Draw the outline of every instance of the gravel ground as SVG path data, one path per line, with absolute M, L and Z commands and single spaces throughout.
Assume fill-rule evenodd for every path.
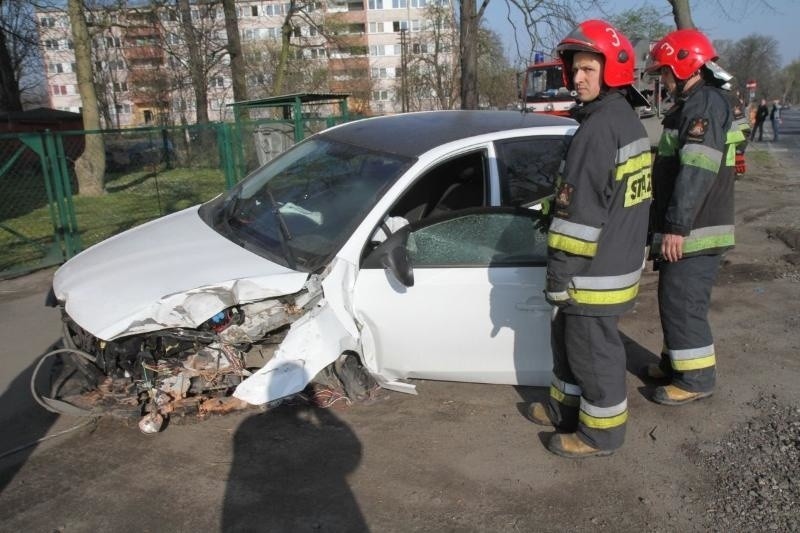
M 800 408 L 780 404 L 774 397 L 761 394 L 751 405 L 761 414 L 737 425 L 719 441 L 694 447 L 687 453 L 696 465 L 713 473 L 716 479 L 714 494 L 708 494 L 706 524 L 710 531 L 741 532 L 772 531 L 791 532 L 800 531 Z

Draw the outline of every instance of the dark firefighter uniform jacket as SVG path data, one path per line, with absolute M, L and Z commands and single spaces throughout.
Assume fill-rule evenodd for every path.
M 631 308 L 638 293 L 639 282 L 644 262 L 648 220 L 651 197 L 651 161 L 650 144 L 645 130 L 633 108 L 619 91 L 613 90 L 580 108 L 576 116 L 580 124 L 567 152 L 564 170 L 557 186 L 552 208 L 553 217 L 548 234 L 547 298 L 566 313 L 593 316 L 610 316 L 619 314 Z
M 741 127 L 733 122 L 733 115 L 728 101 L 723 91 L 700 81 L 669 110 L 663 121 L 663 130 L 653 168 L 654 206 L 651 221 L 653 236 L 651 254 L 655 259 L 660 256 L 662 237 L 664 233 L 684 235 L 683 256 L 720 253 L 734 246 L 734 203 L 735 155 L 736 145 L 745 141 Z

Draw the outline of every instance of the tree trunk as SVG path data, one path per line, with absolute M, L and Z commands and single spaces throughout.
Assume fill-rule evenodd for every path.
M 295 9 L 295 1 L 293 0 L 289 3 L 290 7 L 285 16 L 281 29 L 281 49 L 279 53 L 279 60 L 274 75 L 272 91 L 272 96 L 274 96 L 282 94 L 288 61 L 290 48 L 290 40 L 293 29 L 291 22 Z
M 78 90 L 81 97 L 83 125 L 85 130 L 100 130 L 100 118 L 97 99 L 92 74 L 91 42 L 83 8 L 82 0 L 68 0 L 68 14 L 71 26 L 74 46 Z M 85 149 L 75 163 L 75 169 L 80 195 L 85 196 L 98 196 L 103 194 L 103 182 L 106 165 L 103 137 L 99 134 L 87 134 L 85 138 Z
M 235 5 L 235 0 L 222 0 L 227 38 L 228 43 L 227 48 L 230 60 L 234 101 L 239 102 L 247 100 L 246 78 L 244 57 L 243 57 Z M 237 106 L 237 112 L 241 112 Z
M 678 29 L 694 29 L 695 27 L 691 15 L 689 0 L 668 0 L 671 5 L 675 22 Z
M 192 23 L 189 0 L 177 0 L 181 27 L 183 35 L 188 51 L 189 56 L 188 67 L 195 97 L 196 107 L 196 123 L 201 124 L 208 124 L 209 120 L 208 111 L 208 83 L 203 59 L 201 58 L 194 27 Z
M 460 40 L 461 90 L 461 109 L 478 109 L 477 65 L 477 28 L 479 21 L 476 12 L 476 0 L 460 0 Z
M 22 111 L 22 107 L 18 81 L 12 64 L 12 60 L 8 51 L 6 37 L 6 33 L 0 30 L 0 110 L 7 111 Z

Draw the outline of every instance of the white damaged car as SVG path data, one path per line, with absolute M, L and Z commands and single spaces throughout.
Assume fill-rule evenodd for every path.
M 312 136 L 252 173 L 232 190 L 210 201 L 137 227 L 94 246 L 65 263 L 55 274 L 50 303 L 64 308 L 66 359 L 85 380 L 78 396 L 55 392 L 39 400 L 54 411 L 76 405 L 90 411 L 121 408 L 143 417 L 143 430 L 157 431 L 165 417 L 179 409 L 198 412 L 267 403 L 302 391 L 314 380 L 337 381 L 352 398 L 364 394 L 374 382 L 387 389 L 414 393 L 410 378 L 544 386 L 550 381 L 549 308 L 543 296 L 547 244 L 539 203 L 552 193 L 554 180 L 576 122 L 563 118 L 514 112 L 441 111 L 373 118 L 347 123 Z

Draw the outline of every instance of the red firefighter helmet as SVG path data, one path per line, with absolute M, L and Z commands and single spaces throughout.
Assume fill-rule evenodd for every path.
M 626 36 L 606 21 L 594 19 L 585 21 L 580 24 L 559 43 L 556 50 L 564 66 L 562 73 L 565 85 L 568 89 L 573 90 L 572 67 L 574 53 L 579 51 L 590 52 L 602 55 L 605 59 L 603 78 L 605 85 L 609 87 L 621 87 L 633 84 L 635 80 L 634 71 L 635 56 L 633 48 Z
M 650 61 L 646 69 L 649 73 L 665 67 L 669 67 L 678 80 L 687 80 L 691 75 L 710 61 L 715 61 L 718 56 L 710 40 L 702 32 L 692 29 L 683 29 L 671 32 L 656 43 L 652 48 L 650 56 Z

